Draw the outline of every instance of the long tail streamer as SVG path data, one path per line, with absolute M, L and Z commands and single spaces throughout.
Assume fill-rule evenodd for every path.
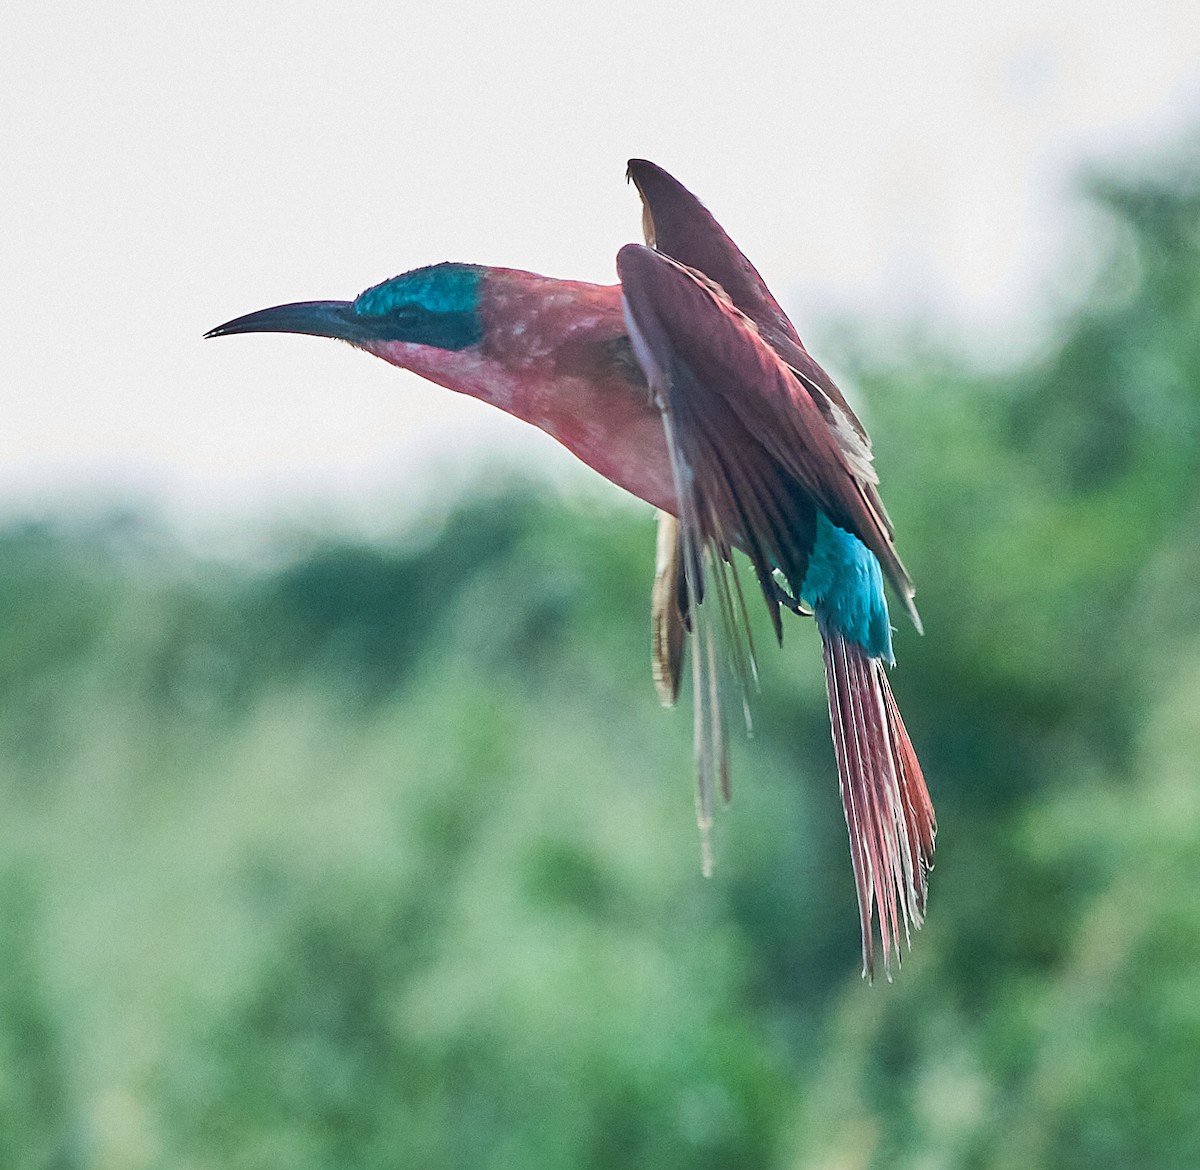
M 901 961 L 901 933 L 907 943 L 911 929 L 921 926 L 925 910 L 928 872 L 932 866 L 936 824 L 933 808 L 916 755 L 893 698 L 884 665 L 822 621 L 821 625 L 831 725 L 856 885 L 861 922 L 864 976 L 871 978 L 874 972 L 874 919 L 877 913 L 885 974 L 890 978 L 890 958 Z

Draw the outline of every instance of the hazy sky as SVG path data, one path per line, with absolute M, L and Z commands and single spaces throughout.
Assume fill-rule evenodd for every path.
M 203 330 L 242 312 L 288 300 L 347 297 L 391 274 L 441 259 L 469 260 L 611 282 L 617 247 L 640 234 L 639 202 L 622 177 L 628 156 L 654 158 L 699 193 L 756 263 L 806 336 L 836 318 L 895 323 L 930 318 L 967 343 L 997 352 L 1036 337 L 1051 303 L 1087 278 L 1087 232 L 1070 183 L 1084 161 L 1146 157 L 1200 126 L 1200 5 L 1194 0 L 1102 2 L 667 4 L 413 4 L 20 5 L 6 13 L 0 73 L 0 322 L 0 512 L 35 509 L 47 500 L 157 497 L 192 519 L 322 509 L 351 516 L 381 515 L 399 497 L 463 478 L 484 452 L 561 475 L 568 458 L 523 425 L 333 343 L 287 336 L 201 340 Z

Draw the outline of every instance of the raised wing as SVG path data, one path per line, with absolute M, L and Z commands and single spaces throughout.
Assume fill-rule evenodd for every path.
M 722 288 L 733 305 L 754 323 L 761 337 L 792 370 L 835 438 L 845 462 L 859 482 L 858 489 L 873 518 L 872 527 L 878 527 L 890 545 L 895 532 L 878 492 L 870 439 L 836 384 L 808 353 L 793 326 L 754 267 L 701 202 L 671 175 L 651 162 L 636 159 L 629 162 L 628 173 L 642 197 L 647 244 L 684 265 L 704 274 Z M 912 601 L 912 584 L 893 552 L 890 558 L 881 555 L 862 530 L 851 529 L 878 554 L 888 576 L 918 629 L 921 624 Z

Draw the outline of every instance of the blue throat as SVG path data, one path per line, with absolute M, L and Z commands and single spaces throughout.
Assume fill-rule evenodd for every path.
M 485 269 L 476 265 L 442 263 L 407 272 L 366 290 L 353 301 L 353 312 L 369 327 L 372 338 L 421 344 L 447 350 L 461 350 L 479 342 L 485 332 L 479 309 L 480 289 Z
M 800 589 L 801 598 L 813 608 L 819 621 L 825 623 L 865 649 L 869 655 L 883 659 L 890 664 L 894 661 L 890 626 L 880 565 L 874 554 L 855 536 L 834 525 L 823 513 L 818 512 L 816 536 L 805 577 Z

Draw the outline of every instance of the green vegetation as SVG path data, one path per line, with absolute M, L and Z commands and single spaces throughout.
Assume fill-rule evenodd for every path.
M 1193 1167 L 1200 1139 L 1200 181 L 1181 177 L 1098 187 L 1114 225 L 1112 260 L 1090 306 L 1065 322 L 1054 352 L 1014 374 L 984 375 L 931 356 L 856 371 L 929 636 L 898 632 L 895 686 L 939 809 L 941 837 L 928 923 L 893 985 L 860 983 L 855 906 L 813 630 L 794 621 L 783 653 L 766 650 L 755 738 L 735 750 L 735 808 L 719 820 L 717 876 L 702 880 L 692 815 L 689 713 L 659 711 L 649 682 L 647 604 L 654 529 L 646 511 L 562 505 L 520 488 L 484 497 L 389 547 L 317 540 L 273 569 L 200 562 L 144 523 L 23 525 L 0 535 L 0 1165 L 18 1170 L 676 1167 Z

